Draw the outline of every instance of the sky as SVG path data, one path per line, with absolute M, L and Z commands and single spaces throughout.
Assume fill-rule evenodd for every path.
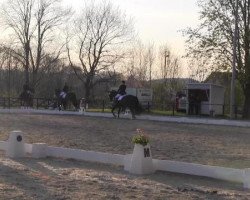
M 127 16 L 132 18 L 134 22 L 135 30 L 138 34 L 139 37 L 145 45 L 154 43 L 156 48 L 162 45 L 167 45 L 173 52 L 179 56 L 185 55 L 185 39 L 180 31 L 188 27 L 196 27 L 198 23 L 199 15 L 199 10 L 197 4 L 197 0 L 105 0 L 110 2 L 119 7 L 122 12 L 126 13 Z M 86 1 L 88 3 L 94 1 L 97 3 L 104 0 L 62 0 L 63 4 L 71 7 L 75 10 L 80 11 L 83 7 Z M 185 73 L 188 70 L 187 63 L 184 59 L 183 65 Z M 188 74 L 183 74 L 184 78 L 188 76 Z
M 195 27 L 198 23 L 198 13 L 197 0 L 110 0 L 113 4 L 117 6 L 129 16 L 131 16 L 134 20 L 135 25 L 135 29 L 138 34 L 140 39 L 145 43 L 152 43 L 159 45 L 168 44 L 170 48 L 178 54 L 182 55 L 185 53 L 184 48 L 184 38 L 181 33 L 180 30 L 184 29 L 188 27 Z M 82 7 L 84 0 L 64 0 L 65 5 L 69 5 L 76 9 L 78 9 Z M 93 0 L 85 0 L 88 2 Z M 95 0 L 97 2 L 101 0 Z

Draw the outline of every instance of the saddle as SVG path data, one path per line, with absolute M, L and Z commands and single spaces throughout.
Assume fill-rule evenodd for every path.
M 67 94 L 68 93 L 66 93 L 63 91 L 62 91 L 59 96 L 63 99 L 65 99 L 65 98 Z
M 122 100 L 126 95 L 122 95 L 118 97 L 118 101 Z

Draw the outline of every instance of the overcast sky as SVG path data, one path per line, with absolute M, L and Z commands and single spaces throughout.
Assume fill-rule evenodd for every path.
M 134 19 L 135 24 L 135 28 L 143 42 L 153 42 L 158 45 L 167 43 L 173 49 L 178 53 L 183 54 L 184 52 L 184 39 L 179 31 L 189 26 L 195 26 L 198 22 L 198 13 L 197 0 L 109 0 L 115 5 L 119 6 L 126 14 Z M 68 0 L 63 0 L 65 4 L 70 5 L 77 9 L 82 7 L 84 0 Z M 92 0 L 85 0 L 86 1 L 94 1 Z M 100 0 L 95 0 L 96 3 Z

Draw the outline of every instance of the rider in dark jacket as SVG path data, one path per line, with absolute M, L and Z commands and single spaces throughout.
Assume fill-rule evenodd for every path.
M 122 81 L 122 84 L 120 85 L 118 90 L 117 93 L 121 95 L 125 95 L 126 93 L 126 88 L 125 81 Z
M 67 86 L 66 82 L 63 88 L 63 91 L 66 93 L 68 93 L 69 89 L 68 84 Z
M 59 96 L 61 97 L 59 98 L 65 99 L 66 96 L 69 90 L 69 88 L 67 84 L 65 83 L 64 87 L 63 87 L 62 91 L 61 91 Z
M 118 91 L 117 89 L 117 93 L 115 97 L 114 101 L 115 105 L 118 101 L 119 97 L 125 95 L 126 93 L 126 88 L 125 81 L 122 81 L 122 84 L 120 85 Z

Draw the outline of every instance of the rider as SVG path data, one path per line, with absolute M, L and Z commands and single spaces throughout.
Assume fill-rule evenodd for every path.
M 34 93 L 34 89 L 29 86 L 29 84 L 25 83 L 23 86 L 23 92 L 29 95 L 33 95 Z
M 29 86 L 26 82 L 23 86 L 23 91 L 27 91 L 29 88 Z
M 121 86 L 120 84 L 119 88 L 117 92 L 117 96 L 116 94 L 115 98 L 117 102 L 119 98 L 120 97 L 124 95 L 126 95 L 126 87 L 125 82 L 123 79 Z
M 69 90 L 69 88 L 67 84 L 65 82 L 65 84 L 60 94 L 60 97 L 64 99 L 66 96 Z
M 69 87 L 66 82 L 63 88 L 63 91 L 66 93 L 68 93 L 69 89 Z

